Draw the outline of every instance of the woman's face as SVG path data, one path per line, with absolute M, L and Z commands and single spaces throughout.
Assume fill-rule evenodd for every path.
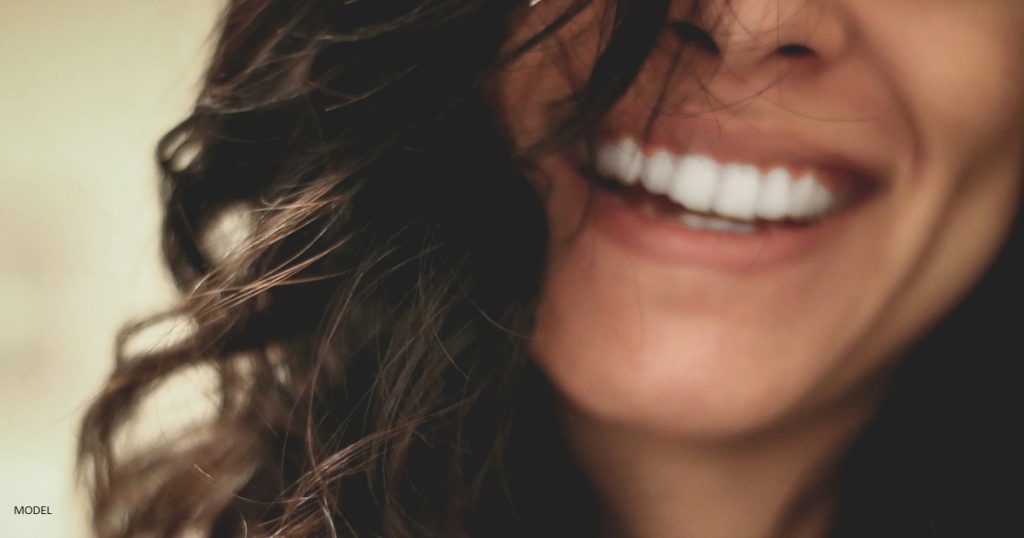
M 964 296 L 999 251 L 1018 206 L 1024 133 L 1024 1 L 1007 0 L 736 0 L 709 3 L 701 20 L 689 21 L 713 34 L 720 52 L 690 44 L 681 65 L 672 71 L 672 55 L 682 42 L 668 24 L 635 83 L 596 128 L 597 169 L 607 181 L 635 184 L 623 193 L 590 188 L 575 146 L 539 159 L 552 239 L 533 348 L 538 360 L 574 408 L 599 419 L 675 435 L 712 437 L 744 434 L 867 398 L 910 343 Z M 549 41 L 518 60 L 501 78 L 497 105 L 516 142 L 525 146 L 552 125 L 551 104 L 585 80 L 598 47 L 606 6 L 598 0 Z M 517 37 L 529 34 L 567 6 L 564 0 L 545 0 L 531 10 Z M 668 22 L 686 20 L 687 4 L 677 1 Z M 645 137 L 644 124 L 658 101 L 660 110 Z

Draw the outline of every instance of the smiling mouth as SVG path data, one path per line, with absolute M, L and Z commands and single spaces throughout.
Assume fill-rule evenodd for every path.
M 710 156 L 694 153 L 676 154 L 666 150 L 644 151 L 633 138 L 625 136 L 597 144 L 594 168 L 582 172 L 598 187 L 624 201 L 632 208 L 653 219 L 672 222 L 687 228 L 730 234 L 754 234 L 767 231 L 811 227 L 845 211 L 866 198 L 874 188 L 874 182 L 847 170 L 821 165 L 783 163 L 766 166 L 736 162 L 722 162 Z

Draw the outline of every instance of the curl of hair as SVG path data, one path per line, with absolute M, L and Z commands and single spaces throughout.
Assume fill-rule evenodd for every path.
M 561 499 L 587 500 L 565 455 L 540 446 L 557 434 L 545 404 L 548 387 L 522 358 L 542 272 L 547 230 L 537 192 L 522 178 L 523 156 L 510 151 L 485 97 L 488 77 L 504 64 L 548 36 L 588 3 L 576 0 L 562 16 L 514 51 L 502 51 L 510 22 L 525 3 L 502 0 L 341 1 L 233 0 L 223 13 L 215 52 L 193 112 L 161 140 L 158 150 L 164 208 L 163 253 L 183 300 L 175 310 L 123 329 L 114 370 L 83 421 L 78 464 L 93 496 L 93 525 L 98 536 L 176 535 L 197 530 L 212 536 L 438 536 L 567 535 L 581 529 L 579 522 L 549 525 Z M 209 369 L 219 381 L 215 416 L 174 438 L 126 453 L 115 446 L 144 399 L 176 372 L 197 367 Z M 551 145 L 580 131 L 587 112 L 612 103 L 643 61 L 650 39 L 613 49 L 617 66 L 596 69 L 587 90 L 573 96 L 563 124 L 543 143 Z M 132 354 L 127 345 L 138 332 L 168 318 L 186 319 L 193 328 L 186 337 L 162 348 Z M 625 28 L 649 25 L 665 12 L 667 1 L 619 10 L 615 18 Z M 229 252 L 220 252 L 211 238 L 222 220 L 242 216 L 244 239 Z M 512 419 L 524 432 L 512 439 Z M 563 486 L 539 487 L 542 479 Z

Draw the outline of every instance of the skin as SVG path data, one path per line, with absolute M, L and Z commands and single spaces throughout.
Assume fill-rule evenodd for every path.
M 832 508 L 827 496 L 794 512 L 874 410 L 889 373 L 907 348 L 967 293 L 999 251 L 1018 208 L 1024 141 L 1024 3 L 1009 0 L 741 0 L 711 3 L 698 25 L 709 29 L 722 51 L 717 55 L 688 48 L 685 69 L 667 72 L 678 43 L 667 30 L 634 84 L 608 115 L 603 125 L 637 134 L 660 89 L 667 87 L 663 109 L 652 128 L 657 135 L 694 145 L 735 137 L 819 141 L 855 156 L 876 174 L 881 188 L 861 207 L 852 224 L 809 253 L 777 264 L 736 268 L 668 262 L 628 251 L 596 227 L 586 211 L 589 187 L 568 169 L 565 153 L 549 154 L 538 161 L 551 231 L 549 261 L 532 350 L 563 396 L 566 434 L 592 480 L 611 506 L 610 531 L 625 536 L 769 536 L 787 524 L 787 536 L 821 536 Z M 588 72 L 598 46 L 603 6 L 597 1 L 555 37 L 508 68 L 499 83 L 495 106 L 518 144 L 526 145 L 552 124 L 546 105 L 566 94 Z M 522 38 L 564 8 L 567 2 L 547 0 L 529 12 L 511 42 Z M 811 52 L 796 57 L 777 53 L 782 44 L 799 44 Z M 688 7 L 677 1 L 669 20 L 685 19 Z M 678 516 L 680 505 L 699 508 Z

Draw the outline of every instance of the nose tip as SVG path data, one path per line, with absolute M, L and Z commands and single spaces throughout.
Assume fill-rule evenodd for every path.
M 845 43 L 845 32 L 837 18 L 828 15 L 821 0 L 723 0 L 711 4 L 702 18 L 705 22 L 700 25 L 691 25 L 680 34 L 683 39 L 699 45 L 701 50 L 714 56 L 719 65 L 735 75 L 746 77 L 756 74 L 767 63 L 775 71 L 781 63 L 810 60 L 825 62 L 837 56 Z

